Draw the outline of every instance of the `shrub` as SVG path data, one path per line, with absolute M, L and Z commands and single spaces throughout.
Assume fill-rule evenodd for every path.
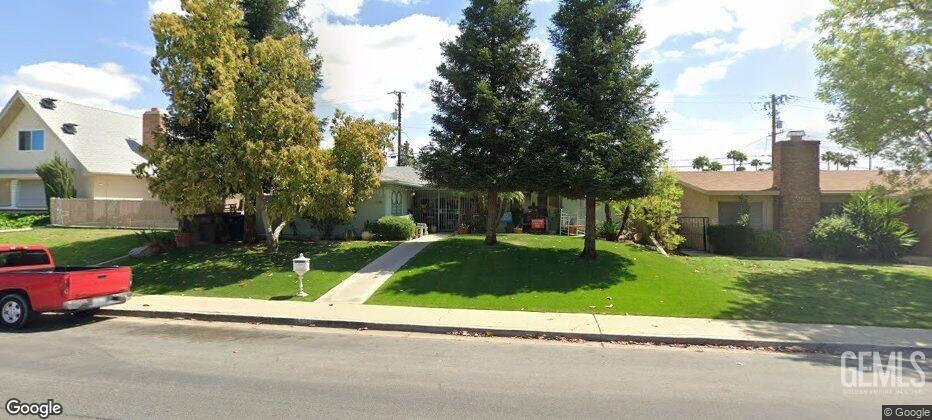
M 76 197 L 76 190 L 74 186 L 74 178 L 73 171 L 70 167 L 65 159 L 57 154 L 51 160 L 40 164 L 34 169 L 43 182 L 47 201 L 47 206 L 50 198 L 72 198 Z
M 620 227 L 614 221 L 610 220 L 605 220 L 600 227 L 600 232 L 601 236 L 617 235 L 620 231 Z
M 868 256 L 886 261 L 895 261 L 907 250 L 918 242 L 917 236 L 902 219 L 906 206 L 900 201 L 894 198 L 884 197 L 882 190 L 875 188 L 871 188 L 853 195 L 851 200 L 844 207 L 844 213 L 858 229 L 864 240 L 863 247 Z
M 784 237 L 778 232 L 772 231 L 762 231 L 760 232 L 755 232 L 750 254 L 759 257 L 777 257 L 782 255 L 784 247 L 785 241 Z
M 4 213 L 0 213 L 0 230 L 27 228 L 37 226 L 47 225 L 49 222 L 49 215 L 45 214 L 24 214 Z
M 754 230 L 746 226 L 736 225 L 713 225 L 708 227 L 708 231 L 709 241 L 713 251 L 718 254 L 729 255 L 737 255 L 746 253 L 753 246 L 754 234 Z
M 407 240 L 414 237 L 416 229 L 416 224 L 410 217 L 394 216 L 386 216 L 379 219 L 376 225 L 376 229 L 380 239 L 385 240 Z
M 809 240 L 820 255 L 824 258 L 854 258 L 858 256 L 859 250 L 864 242 L 864 237 L 856 225 L 846 215 L 832 215 L 819 220 L 809 233 Z

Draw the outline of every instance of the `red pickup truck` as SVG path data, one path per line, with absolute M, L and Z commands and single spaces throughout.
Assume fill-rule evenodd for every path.
M 45 247 L 33 245 L 28 246 L 0 245 L 0 326 L 7 328 L 22 328 L 35 313 L 65 311 L 79 314 L 92 313 L 101 307 L 126 302 L 131 296 L 132 273 L 130 267 L 59 267 L 55 265 L 52 255 Z

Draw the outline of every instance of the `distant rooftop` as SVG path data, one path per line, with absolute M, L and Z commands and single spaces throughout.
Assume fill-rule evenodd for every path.
M 738 172 L 728 171 L 685 171 L 676 173 L 681 183 L 703 192 L 725 194 L 733 193 L 742 194 L 777 194 L 773 187 L 773 171 L 742 171 Z M 886 180 L 883 174 L 878 171 L 856 170 L 841 170 L 827 171 L 823 170 L 820 174 L 820 188 L 823 193 L 848 193 L 865 189 L 873 184 L 880 185 L 886 185 Z

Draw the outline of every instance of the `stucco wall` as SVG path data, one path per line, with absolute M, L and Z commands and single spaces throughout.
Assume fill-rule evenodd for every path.
M 95 175 L 89 177 L 91 185 L 91 197 L 86 198 L 109 199 L 154 199 L 148 188 L 146 181 L 137 178 L 133 176 L 109 175 Z
M 914 203 L 907 212 L 905 218 L 911 229 L 916 232 L 919 237 L 920 241 L 911 251 L 910 254 L 927 256 L 932 257 L 932 197 L 928 197 L 924 202 Z
M 718 206 L 720 202 L 738 202 L 740 195 L 707 195 L 701 192 L 688 188 L 684 188 L 684 193 L 681 199 L 681 216 L 686 217 L 705 217 L 709 218 L 709 223 L 713 225 L 719 224 L 718 215 Z M 763 230 L 773 230 L 774 226 L 774 203 L 773 196 L 752 196 L 747 196 L 748 203 L 761 203 L 762 211 L 762 226 Z

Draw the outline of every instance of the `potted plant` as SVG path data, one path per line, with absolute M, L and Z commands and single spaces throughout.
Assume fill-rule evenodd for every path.
M 187 218 L 183 218 L 180 222 L 180 229 L 174 233 L 175 244 L 177 248 L 182 249 L 186 248 L 190 248 L 192 244 L 193 236 L 192 230 L 193 228 L 193 223 Z
M 610 220 L 606 220 L 602 225 L 600 230 L 603 237 L 607 240 L 613 242 L 617 242 L 620 234 L 620 229 L 617 224 Z
M 362 240 L 367 241 L 372 241 L 375 236 L 375 226 L 371 221 L 367 220 L 365 223 L 364 228 L 360 236 Z
M 465 223 L 461 223 L 457 229 L 457 233 L 461 235 L 464 235 L 469 233 L 469 225 Z

